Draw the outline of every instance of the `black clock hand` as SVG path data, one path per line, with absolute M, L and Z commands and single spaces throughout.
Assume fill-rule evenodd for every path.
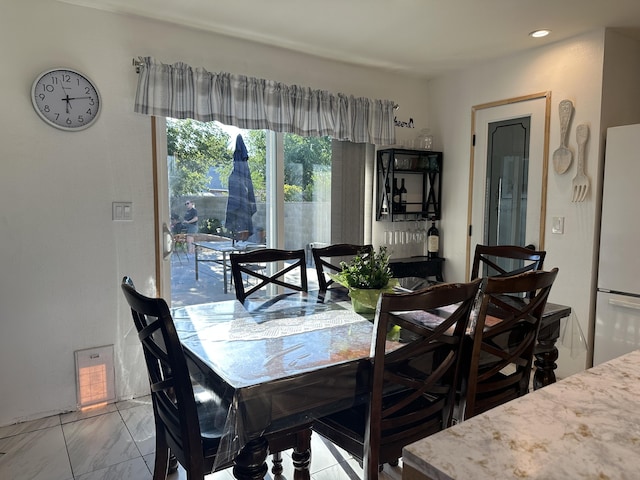
M 83 99 L 87 99 L 92 97 L 89 96 L 85 96 L 81 97 L 68 97 L 67 96 L 68 100 Z
M 67 98 L 62 98 L 62 101 L 66 101 L 66 105 L 65 106 L 67 115 L 69 112 L 69 104 L 68 95 Z

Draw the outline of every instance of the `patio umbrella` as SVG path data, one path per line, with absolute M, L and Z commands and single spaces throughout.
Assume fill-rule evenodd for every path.
M 233 239 L 246 240 L 253 232 L 252 216 L 256 213 L 256 205 L 253 186 L 248 165 L 248 153 L 242 136 L 239 133 L 236 139 L 236 146 L 233 157 L 234 161 L 234 166 L 231 174 L 229 178 L 229 196 L 227 204 L 225 227 L 233 233 Z

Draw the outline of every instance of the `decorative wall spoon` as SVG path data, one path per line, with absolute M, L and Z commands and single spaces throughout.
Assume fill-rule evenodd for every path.
M 554 169 L 558 174 L 562 174 L 566 172 L 572 163 L 572 151 L 567 146 L 567 136 L 569 124 L 573 111 L 573 103 L 569 100 L 562 100 L 559 104 L 559 113 L 561 132 L 561 144 L 559 148 L 554 151 L 553 156 Z

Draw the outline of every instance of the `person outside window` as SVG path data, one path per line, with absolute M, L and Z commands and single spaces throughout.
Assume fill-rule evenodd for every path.
M 182 223 L 184 229 L 186 227 L 187 238 L 186 236 L 188 252 L 190 253 L 194 253 L 194 248 L 193 243 L 194 239 L 193 234 L 198 232 L 198 214 L 194 203 L 190 201 L 186 201 L 185 204 L 187 210 L 183 217 L 184 219 Z

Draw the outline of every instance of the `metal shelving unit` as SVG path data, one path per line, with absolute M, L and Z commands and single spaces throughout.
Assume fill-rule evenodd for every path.
M 441 215 L 441 185 L 443 152 L 391 148 L 379 150 L 377 154 L 377 204 L 376 219 L 383 221 L 407 221 L 427 219 L 439 220 Z M 401 180 L 405 180 L 408 192 L 406 205 L 396 205 L 392 199 L 394 183 Z

